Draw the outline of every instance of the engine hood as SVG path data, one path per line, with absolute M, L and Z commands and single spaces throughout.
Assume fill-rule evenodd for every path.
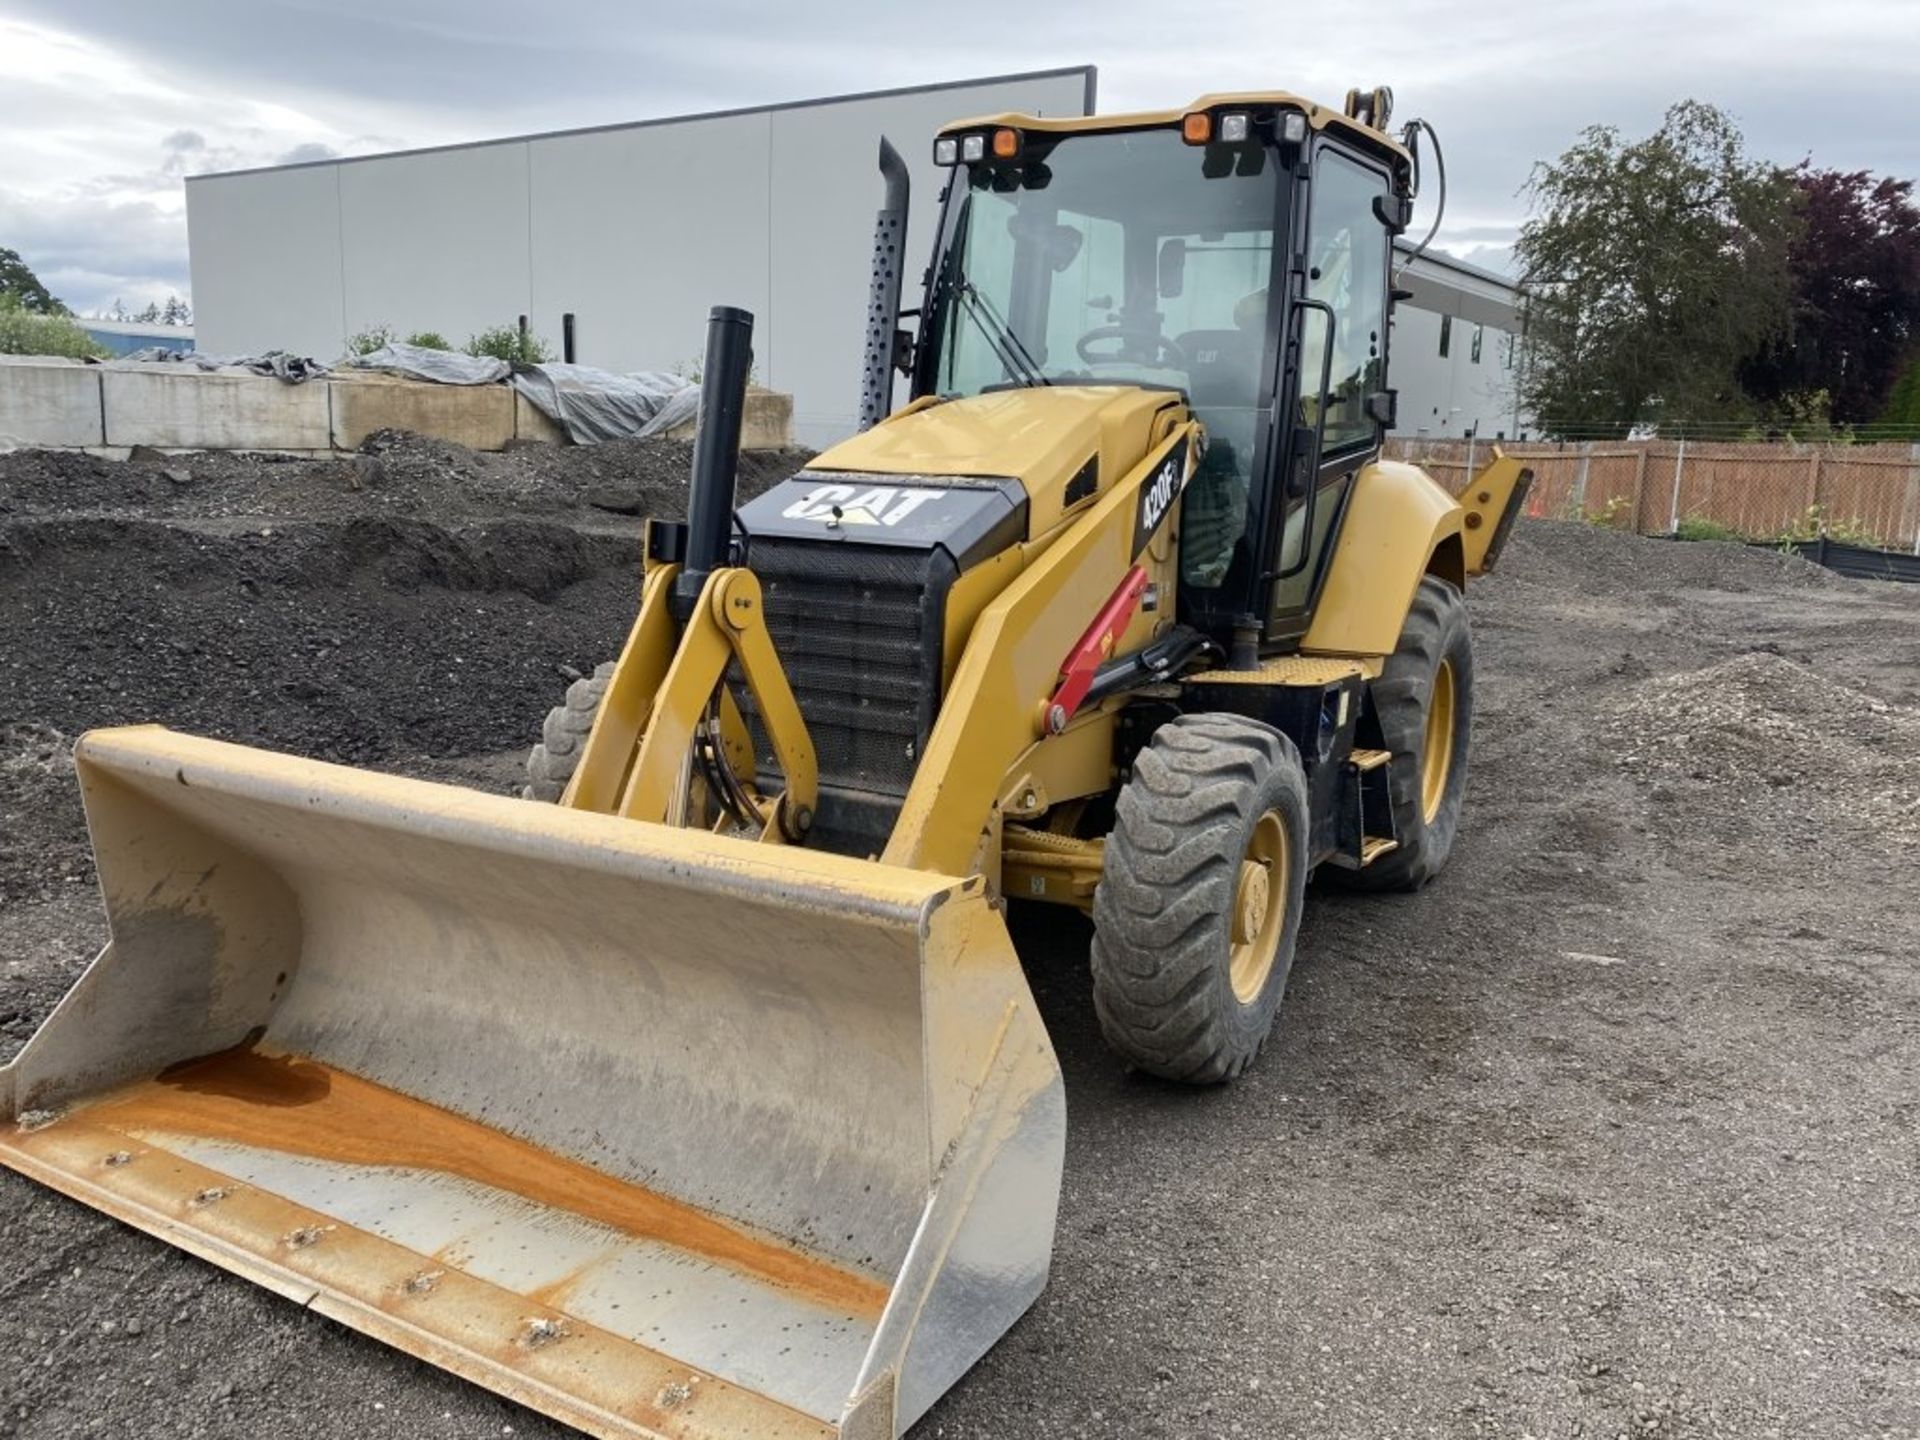
M 1028 482 L 1066 469 L 1070 474 L 1096 452 L 1106 461 L 1136 460 L 1145 450 L 1154 418 L 1170 408 L 1185 409 L 1178 393 L 1121 386 L 1050 385 L 997 391 L 949 400 L 923 400 L 896 413 L 873 428 L 825 450 L 808 467 L 827 471 L 1013 478 Z

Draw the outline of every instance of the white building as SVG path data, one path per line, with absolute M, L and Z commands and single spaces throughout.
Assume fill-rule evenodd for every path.
M 1389 351 L 1390 382 L 1399 390 L 1397 435 L 1424 438 L 1519 438 L 1530 426 L 1516 399 L 1522 325 L 1519 293 L 1513 281 L 1431 250 L 1407 263 L 1414 244 L 1404 240 L 1397 245 L 1398 287 L 1413 296 L 1396 307 Z
M 1008 110 L 1059 116 L 1093 113 L 1096 69 L 1083 66 L 389 154 L 192 177 L 186 187 L 197 342 L 203 353 L 232 354 L 279 348 L 332 360 L 350 336 L 373 327 L 437 332 L 453 341 L 521 318 L 558 353 L 570 315 L 576 361 L 617 371 L 687 368 L 700 357 L 708 308 L 724 302 L 753 311 L 758 383 L 794 395 L 796 439 L 818 446 L 853 429 L 858 398 L 874 215 L 881 201 L 877 140 L 891 137 L 913 172 L 906 292 L 913 296 L 933 237 L 941 172 L 931 164 L 931 136 L 944 122 Z M 1391 357 L 1404 433 L 1491 435 L 1512 429 L 1511 405 L 1495 389 L 1513 322 L 1511 286 L 1432 255 L 1416 261 L 1401 282 L 1416 298 L 1399 309 Z M 1474 326 L 1486 326 L 1477 365 L 1469 357 Z M 1436 352 L 1443 316 L 1452 329 L 1446 358 Z
M 796 438 L 816 445 L 852 430 L 858 399 L 874 218 L 882 199 L 877 140 L 889 135 L 913 171 L 909 246 L 922 258 L 932 240 L 941 173 L 931 162 L 931 136 L 944 122 L 1007 110 L 1076 116 L 1092 111 L 1096 71 L 1088 66 L 376 156 L 195 177 L 186 186 L 198 348 L 214 355 L 281 348 L 332 360 L 348 336 L 374 325 L 438 332 L 458 344 L 475 332 L 528 316 L 531 329 L 559 352 L 565 315 L 574 314 L 578 362 L 618 371 L 685 368 L 701 357 L 709 307 L 728 303 L 754 312 L 757 382 L 794 395 Z

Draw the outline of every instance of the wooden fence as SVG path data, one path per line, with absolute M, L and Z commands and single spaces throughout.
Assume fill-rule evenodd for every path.
M 1560 444 L 1506 443 L 1503 452 L 1526 459 L 1536 476 L 1527 509 L 1531 516 L 1585 518 L 1648 534 L 1671 534 L 1686 521 L 1707 522 L 1753 540 L 1827 531 L 1849 542 L 1920 553 L 1920 444 L 1804 445 L 1787 442 L 1707 442 L 1657 440 Z M 1491 458 L 1492 441 L 1396 439 L 1388 442 L 1387 455 L 1416 462 L 1457 493 L 1470 473 Z

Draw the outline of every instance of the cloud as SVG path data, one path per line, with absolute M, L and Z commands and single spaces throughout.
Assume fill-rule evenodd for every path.
M 1605 121 L 1644 135 L 1673 101 L 1694 96 L 1732 110 L 1758 156 L 1919 177 L 1920 5 L 1916 0 L 1616 0 L 1605 6 L 1586 0 L 1401 0 L 1391 7 L 1325 0 L 1308 22 L 1263 0 L 1220 0 L 1199 9 L 1128 0 L 1059 0 L 1022 11 L 1017 53 L 1002 26 L 956 24 L 951 5 L 910 3 L 852 8 L 825 0 L 706 0 L 575 0 L 563 7 L 530 8 L 521 0 L 476 0 L 430 10 L 379 0 L 287 0 L 242 7 L 140 0 L 0 0 L 0 176 L 0 215 L 35 208 L 47 265 L 118 247 L 116 259 L 73 268 L 78 304 L 99 291 L 98 275 L 127 276 L 174 244 L 174 258 L 146 278 L 159 286 L 185 274 L 181 178 L 190 174 L 1096 61 L 1103 109 L 1160 108 L 1208 91 L 1283 86 L 1334 101 L 1354 84 L 1393 83 L 1402 116 L 1428 116 L 1444 140 L 1450 191 L 1440 244 L 1481 264 L 1504 256 L 1526 211 L 1522 190 L 1534 162 L 1562 151 L 1584 126 Z M 110 240 L 76 234 L 105 214 L 115 226 Z
M 341 152 L 331 146 L 317 142 L 307 142 L 296 146 L 279 156 L 275 163 L 283 165 L 314 163 L 338 158 Z

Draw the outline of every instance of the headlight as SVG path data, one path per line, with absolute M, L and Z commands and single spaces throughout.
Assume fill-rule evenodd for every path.
M 944 167 L 956 165 L 959 158 L 959 142 L 957 138 L 944 136 L 935 139 L 933 154 L 935 164 Z
M 971 134 L 964 137 L 961 148 L 963 160 L 970 163 L 984 159 L 986 142 L 984 134 Z
M 1219 130 L 1219 139 L 1222 143 L 1233 144 L 1243 143 L 1249 138 L 1250 128 L 1250 116 L 1243 112 L 1225 114 L 1220 117 Z

